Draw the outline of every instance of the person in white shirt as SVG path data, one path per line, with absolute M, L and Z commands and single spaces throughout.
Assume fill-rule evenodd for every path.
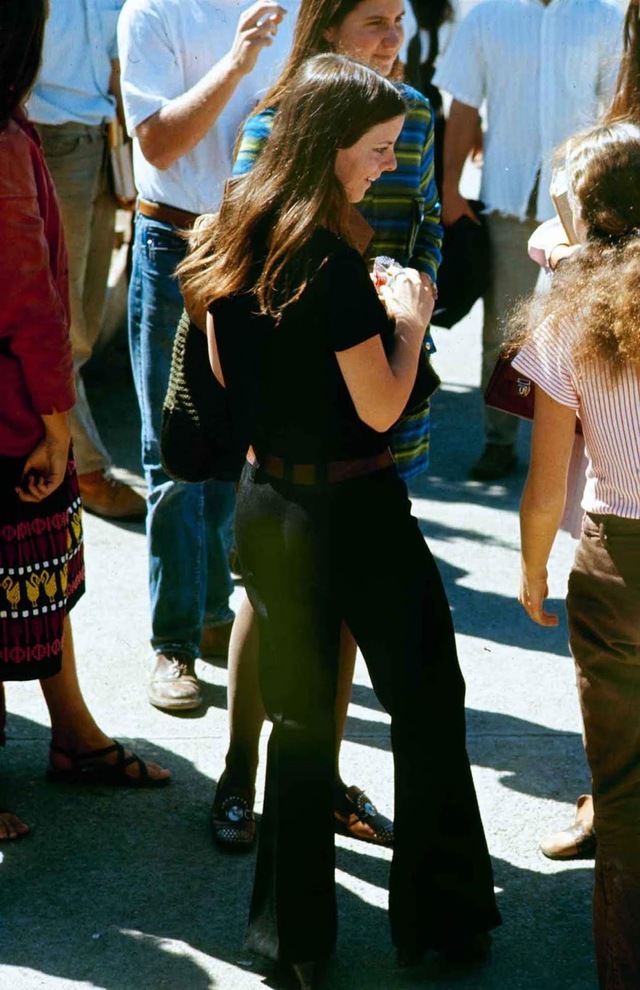
M 38 127 L 47 164 L 53 178 L 60 203 L 69 258 L 71 321 L 70 332 L 74 358 L 77 400 L 70 419 L 80 490 L 85 508 L 106 518 L 143 518 L 146 511 L 145 500 L 132 488 L 110 475 L 111 460 L 92 415 L 81 372 L 93 354 L 100 335 L 114 237 L 115 201 L 110 184 L 107 142 L 107 123 L 116 116 L 117 73 L 116 24 L 124 0 L 50 0 L 41 68 L 27 106 L 29 117 Z
M 203 699 L 193 666 L 197 656 L 226 655 L 233 617 L 228 601 L 233 587 L 227 561 L 229 528 L 234 506 L 233 485 L 212 480 L 198 485 L 173 481 L 161 467 L 159 445 L 162 407 L 168 381 L 173 341 L 184 304 L 174 273 L 188 246 L 180 230 L 192 226 L 198 215 L 218 209 L 226 179 L 231 175 L 234 143 L 239 126 L 280 71 L 288 53 L 295 12 L 288 13 L 271 0 L 259 0 L 251 6 L 243 0 L 127 0 L 117 25 L 122 92 L 127 128 L 134 138 L 134 171 L 138 193 L 132 272 L 129 295 L 129 333 L 135 384 L 142 418 L 142 456 L 148 488 L 149 577 L 154 664 L 148 698 L 154 706 L 175 712 L 198 707 Z
M 463 165 L 473 142 L 479 109 L 486 100 L 488 122 L 480 197 L 485 203 L 493 251 L 493 283 L 484 300 L 482 388 L 486 386 L 502 344 L 504 318 L 516 300 L 532 291 L 539 272 L 527 257 L 527 241 L 539 222 L 552 217 L 553 207 L 549 192 L 553 151 L 568 136 L 597 119 L 612 89 L 620 58 L 622 12 L 613 0 L 485 0 L 473 8 L 457 28 L 435 74 L 434 83 L 453 96 L 445 137 L 442 221 L 447 227 L 464 215 L 475 216 L 458 189 Z M 516 467 L 515 443 L 519 421 L 508 414 L 485 409 L 485 450 L 470 474 L 477 480 L 495 480 L 509 475 Z

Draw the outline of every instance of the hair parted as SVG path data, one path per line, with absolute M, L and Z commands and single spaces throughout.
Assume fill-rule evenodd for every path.
M 321 223 L 349 242 L 349 201 L 334 171 L 337 150 L 351 147 L 371 128 L 406 113 L 406 104 L 397 89 L 375 71 L 342 55 L 319 55 L 303 64 L 283 95 L 271 134 L 251 171 L 228 188 L 220 213 L 208 225 L 200 225 L 193 231 L 190 253 L 177 270 L 183 291 L 197 311 L 205 310 L 215 299 L 242 292 L 249 286 L 256 242 L 266 252 L 254 290 L 261 312 L 278 317 L 284 308 L 298 298 L 306 286 L 308 274 L 295 257 Z
M 529 303 L 518 308 L 511 319 L 510 341 L 515 351 L 545 318 L 551 318 L 557 328 L 567 319 L 579 327 L 580 332 L 574 357 L 581 364 L 597 360 L 604 361 L 614 372 L 630 362 L 640 368 L 640 167 L 640 126 L 626 120 L 607 124 L 600 124 L 571 138 L 566 144 L 566 166 L 572 207 L 586 226 L 586 243 L 557 269 L 549 296 L 535 297 Z
M 37 76 L 40 65 L 47 9 L 46 0 L 1 0 L 0 5 L 0 129 L 5 128 L 11 117 L 26 100 Z

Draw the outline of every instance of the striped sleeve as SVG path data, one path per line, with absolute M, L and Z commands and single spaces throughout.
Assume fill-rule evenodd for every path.
M 233 167 L 232 175 L 235 177 L 247 174 L 252 168 L 271 132 L 275 114 L 275 110 L 267 109 L 259 114 L 248 117 L 242 128 L 237 154 Z
M 435 284 L 442 256 L 441 249 L 443 230 L 440 221 L 440 205 L 438 192 L 435 181 L 434 162 L 434 117 L 428 101 L 425 99 L 414 104 L 407 115 L 405 127 L 408 141 L 420 150 L 420 200 L 421 218 L 410 263 L 419 271 L 427 273 Z
M 530 378 L 553 399 L 561 404 L 577 410 L 580 408 L 579 383 L 573 366 L 572 353 L 577 334 L 576 328 L 567 322 L 557 325 L 550 319 L 546 319 L 534 332 L 512 362 L 513 367 Z

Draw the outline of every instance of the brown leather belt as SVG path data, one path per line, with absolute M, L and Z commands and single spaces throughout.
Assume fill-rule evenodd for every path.
M 152 202 L 139 198 L 137 202 L 137 209 L 145 217 L 167 223 L 179 228 L 190 229 L 192 228 L 199 215 L 174 207 L 159 203 Z
M 314 485 L 339 482 L 360 477 L 391 466 L 394 462 L 393 454 L 389 448 L 379 454 L 368 457 L 311 464 L 293 463 L 282 458 L 269 455 L 261 459 L 257 458 L 253 448 L 248 448 L 247 461 L 252 465 L 258 465 L 270 476 L 297 485 Z

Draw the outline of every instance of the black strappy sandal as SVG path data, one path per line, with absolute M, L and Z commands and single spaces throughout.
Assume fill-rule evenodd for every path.
M 46 772 L 46 779 L 51 782 L 79 785 L 98 785 L 121 786 L 137 788 L 148 788 L 165 786 L 170 783 L 171 777 L 155 778 L 150 776 L 145 761 L 134 753 L 126 757 L 124 747 L 115 740 L 111 746 L 83 753 L 79 753 L 50 744 L 50 751 L 62 754 L 72 760 L 72 766 L 66 769 L 60 769 L 49 766 Z M 127 768 L 133 764 L 138 764 L 138 775 L 134 776 L 127 773 Z M 117 753 L 117 760 L 112 763 L 104 762 L 104 758 L 113 753 Z

